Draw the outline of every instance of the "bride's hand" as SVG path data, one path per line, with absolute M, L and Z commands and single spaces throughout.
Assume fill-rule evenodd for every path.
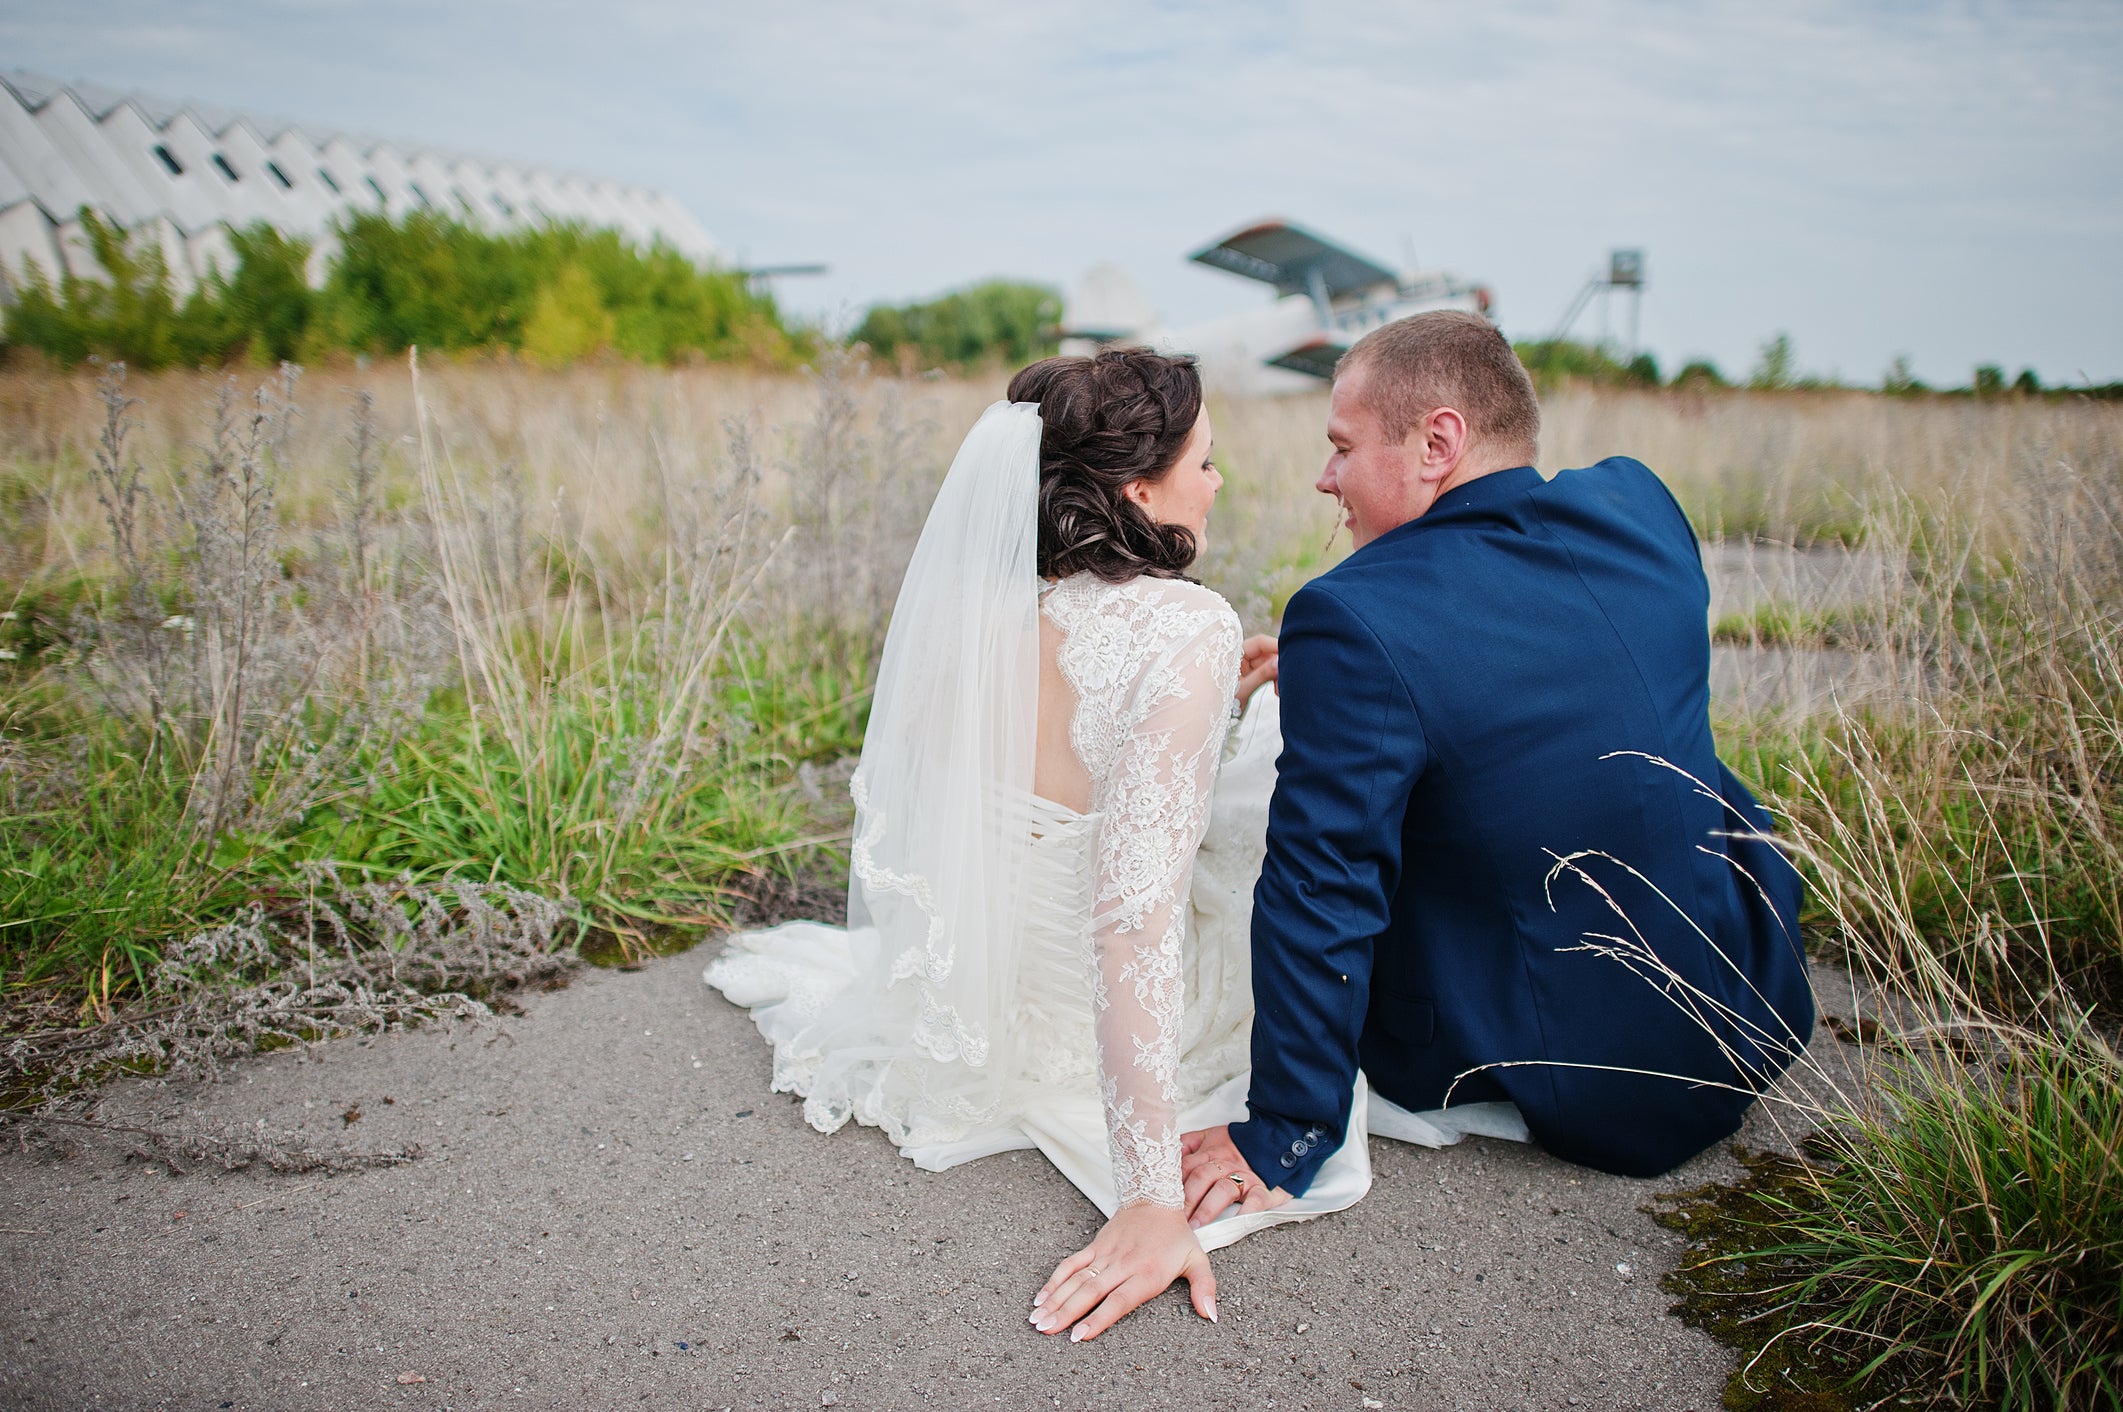
M 1035 1298 L 1030 1320 L 1040 1332 L 1052 1334 L 1069 1327 L 1072 1342 L 1093 1338 L 1140 1305 L 1158 1296 L 1180 1277 L 1189 1281 L 1191 1301 L 1200 1316 L 1216 1322 L 1215 1280 L 1206 1255 L 1180 1209 L 1139 1202 L 1122 1208 L 1108 1221 L 1090 1245 L 1062 1261 Z
M 1248 704 L 1255 690 L 1265 682 L 1277 680 L 1279 660 L 1279 639 L 1273 636 L 1261 634 L 1247 638 L 1241 646 L 1240 676 L 1236 693 L 1237 700 L 1242 710 Z

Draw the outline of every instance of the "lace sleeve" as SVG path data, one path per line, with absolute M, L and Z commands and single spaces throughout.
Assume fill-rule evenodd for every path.
M 1229 724 L 1238 666 L 1238 621 L 1219 601 L 1218 611 L 1190 613 L 1186 636 L 1163 645 L 1149 660 L 1109 768 L 1099 788 L 1106 820 L 1100 836 L 1090 955 L 1100 1076 L 1118 1206 L 1145 1200 L 1165 1207 L 1182 1205 L 1181 1156 L 1175 1097 L 1181 1037 L 1182 952 L 1194 859 L 1206 826 L 1212 786 Z

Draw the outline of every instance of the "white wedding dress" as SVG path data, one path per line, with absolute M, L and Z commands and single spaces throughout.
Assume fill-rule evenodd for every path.
M 1230 730 L 1241 639 L 1238 618 L 1216 593 L 1195 583 L 1146 577 L 1115 585 L 1084 573 L 1046 586 L 1031 577 L 1023 457 L 1037 452 L 1037 419 L 999 402 L 969 437 L 940 494 L 895 612 L 855 792 L 849 928 L 800 921 L 735 936 L 704 978 L 752 1015 L 774 1052 L 773 1087 L 804 1095 L 807 1120 L 830 1133 L 852 1118 L 879 1127 L 918 1166 L 935 1171 L 1000 1151 L 1037 1147 L 1107 1216 L 1131 1201 L 1181 1205 L 1181 1134 L 1245 1117 L 1251 1024 L 1250 917 L 1281 740 L 1276 693 L 1260 690 L 1235 733 Z M 1412 1115 L 1366 1092 L 1359 1074 L 1349 1136 L 1302 1197 L 1267 1212 L 1230 1211 L 1198 1233 L 1212 1251 L 1262 1227 L 1348 1208 L 1369 1190 L 1368 1130 L 1440 1146 L 1471 1131 L 1524 1139 L 1524 1127 L 1508 1104 Z M 1090 808 L 1078 812 L 1030 791 L 1041 621 L 1071 693 L 1069 746 L 1089 785 Z

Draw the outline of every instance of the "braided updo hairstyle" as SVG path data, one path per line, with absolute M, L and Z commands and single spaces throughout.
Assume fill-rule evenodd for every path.
M 1195 427 L 1204 399 L 1194 358 L 1170 357 L 1139 348 L 1102 350 L 1092 357 L 1052 357 L 1025 367 L 1013 377 L 1006 396 L 1013 402 L 1038 402 L 1042 424 L 1036 568 L 1041 577 L 1059 578 L 1086 571 L 1115 584 L 1143 575 L 1181 579 L 1200 551 L 1193 532 L 1182 526 L 1159 524 L 1121 492 L 1135 480 L 1160 481 L 1175 463 Z

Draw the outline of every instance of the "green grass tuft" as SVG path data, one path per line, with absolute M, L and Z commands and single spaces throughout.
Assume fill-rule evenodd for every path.
M 2113 1408 L 2123 1403 L 2123 1069 L 2107 1043 L 2084 1031 L 2058 1041 L 2017 1035 L 1968 1072 L 1940 1053 L 1949 1036 L 1892 1041 L 1877 1080 L 1880 1102 L 1832 1122 L 1808 1141 L 1806 1162 L 1755 1156 L 1744 1182 L 1677 1194 L 1659 1219 L 1691 1236 L 1691 1252 L 1665 1283 L 1685 1317 L 1748 1353 L 1727 1397 L 1727 1407 L 1846 1406 L 1899 1394 L 1905 1401 L 2034 1408 Z M 1793 1388 L 1816 1400 L 1794 1404 Z

